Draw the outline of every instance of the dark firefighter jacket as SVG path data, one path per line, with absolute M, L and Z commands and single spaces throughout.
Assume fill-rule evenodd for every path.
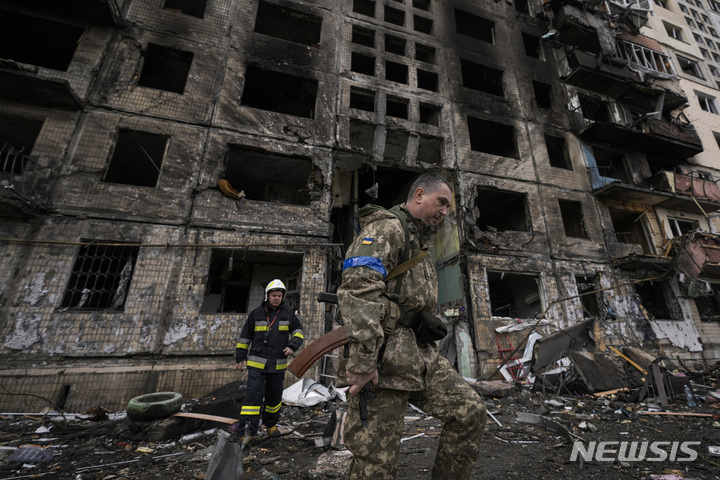
M 236 363 L 246 361 L 249 368 L 265 369 L 269 372 L 276 371 L 284 371 L 287 366 L 287 358 L 283 353 L 284 348 L 289 347 L 296 352 L 304 340 L 302 325 L 292 309 L 282 304 L 275 310 L 266 309 L 266 301 L 261 306 L 256 308 L 249 314 L 241 332 L 241 337 L 236 347 Z

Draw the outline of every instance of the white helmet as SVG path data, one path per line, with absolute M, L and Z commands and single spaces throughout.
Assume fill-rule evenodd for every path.
M 268 284 L 265 289 L 265 300 L 267 303 L 268 299 L 268 294 L 270 291 L 277 290 L 282 290 L 283 294 L 283 298 L 284 296 L 286 291 L 286 287 L 282 281 L 278 279 L 274 279 L 269 283 Z

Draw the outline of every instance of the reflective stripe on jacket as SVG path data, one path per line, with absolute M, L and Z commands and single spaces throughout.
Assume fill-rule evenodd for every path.
M 270 371 L 284 371 L 287 366 L 287 358 L 282 351 L 289 346 L 293 351 L 297 351 L 303 342 L 304 335 L 301 323 L 293 311 L 284 305 L 280 305 L 278 309 L 267 312 L 265 308 L 266 302 L 249 314 L 240 334 L 240 339 L 236 346 L 236 362 L 247 361 L 248 368 L 255 368 Z M 272 325 L 268 328 L 269 322 Z

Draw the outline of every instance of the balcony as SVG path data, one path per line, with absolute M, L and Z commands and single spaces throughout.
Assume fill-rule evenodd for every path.
M 81 101 L 65 79 L 54 78 L 38 75 L 34 69 L 24 68 L 13 62 L 4 61 L 0 59 L 0 99 L 43 107 L 54 108 L 65 110 L 78 110 L 82 108 Z
M 78 20 L 83 22 L 96 23 L 125 27 L 126 26 L 116 0 L 71 0 L 67 1 L 59 0 L 33 0 L 32 5 L 33 11 L 37 13 L 42 12 L 47 15 L 65 17 L 63 18 Z M 2 5 L 12 5 L 22 9 L 26 9 L 28 4 L 28 0 L 3 0 Z
M 645 115 L 626 125 L 611 122 L 591 121 L 580 128 L 577 135 L 590 143 L 611 143 L 615 146 L 632 149 L 637 151 L 660 155 L 667 158 L 674 158 L 680 161 L 693 156 L 703 151 L 701 142 L 694 128 L 690 125 L 682 125 Z

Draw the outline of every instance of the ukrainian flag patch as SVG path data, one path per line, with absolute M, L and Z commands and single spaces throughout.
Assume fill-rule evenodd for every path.
M 363 245 L 370 245 L 372 244 L 374 240 L 371 238 L 364 238 L 362 242 Z

